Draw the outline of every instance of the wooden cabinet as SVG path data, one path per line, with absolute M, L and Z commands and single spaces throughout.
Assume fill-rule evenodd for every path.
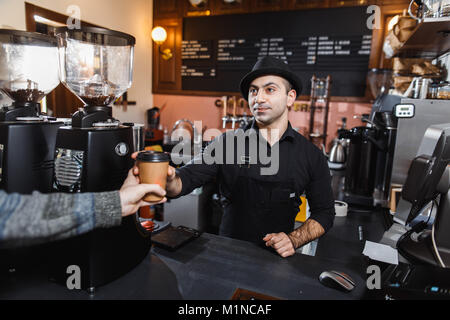
M 186 17 L 190 16 L 209 15 L 236 14 L 249 12 L 251 5 L 254 0 L 236 0 L 233 2 L 221 0 L 205 0 L 202 3 L 198 0 L 191 2 L 188 0 L 154 0 L 154 19 L 162 19 Z
M 179 17 L 182 13 L 182 7 L 180 4 L 180 0 L 154 0 L 153 15 L 154 19 L 176 18 Z
M 213 15 L 232 14 L 256 12 L 268 11 L 293 10 L 354 6 L 373 5 L 385 6 L 394 5 L 403 5 L 407 10 L 410 0 L 236 0 L 232 2 L 225 0 L 204 0 L 204 3 L 199 0 L 172 0 L 154 0 L 154 20 L 163 19 L 202 15 Z
M 233 2 L 226 1 L 222 0 L 213 0 L 213 14 L 215 15 L 226 14 L 230 14 L 245 13 L 249 11 L 251 0 L 236 0 Z
M 409 4 L 412 1 L 406 0 L 378 0 L 377 3 L 379 5 L 385 5 L 383 6 L 392 5 L 404 5 L 406 10 L 408 8 Z
M 383 6 L 390 5 L 404 5 L 406 10 L 410 2 L 409 0 L 328 0 L 329 6 L 332 7 L 358 6 L 373 5 Z
M 272 11 L 276 11 L 288 9 L 289 5 L 289 0 L 251 0 L 251 3 L 250 12 Z
M 207 15 L 211 15 L 212 10 L 213 6 L 213 0 L 183 0 L 182 2 L 183 12 L 183 16 L 190 16 Z
M 290 5 L 290 9 L 307 9 L 320 8 L 329 7 L 330 3 L 330 0 L 292 0 Z
M 163 20 L 155 20 L 154 25 L 162 26 L 167 31 L 167 40 L 160 46 L 153 42 L 153 92 L 162 92 L 174 90 L 181 90 L 181 53 L 182 31 L 182 19 L 165 19 Z M 170 49 L 173 57 L 167 60 L 163 58 L 160 52 L 165 50 Z

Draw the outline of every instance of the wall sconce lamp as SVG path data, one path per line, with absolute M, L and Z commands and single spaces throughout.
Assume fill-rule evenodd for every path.
M 159 51 L 159 52 L 164 60 L 168 60 L 172 58 L 174 56 L 169 48 L 162 50 L 160 46 L 164 43 L 167 38 L 167 33 L 165 29 L 162 27 L 158 26 L 154 28 L 153 29 L 151 34 L 152 36 L 152 40 L 158 45 Z

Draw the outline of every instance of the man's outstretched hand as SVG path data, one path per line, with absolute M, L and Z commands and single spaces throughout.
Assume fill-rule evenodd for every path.
M 179 179 L 177 179 L 176 172 L 175 168 L 169 165 L 168 168 L 167 178 L 166 183 L 166 189 L 169 197 L 178 195 L 181 191 L 181 184 Z M 139 170 L 138 166 L 134 165 L 132 169 L 135 176 L 139 176 Z M 132 159 L 136 160 L 137 156 L 139 152 L 136 152 L 131 155 Z

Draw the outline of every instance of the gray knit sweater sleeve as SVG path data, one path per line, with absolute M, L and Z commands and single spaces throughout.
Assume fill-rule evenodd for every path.
M 118 191 L 111 192 L 95 193 L 63 194 L 65 193 L 42 194 L 35 191 L 32 195 L 8 194 L 0 190 L 0 248 L 8 248 L 40 244 L 46 242 L 64 239 L 85 233 L 97 228 L 105 228 L 120 225 L 121 221 L 121 209 L 120 196 Z

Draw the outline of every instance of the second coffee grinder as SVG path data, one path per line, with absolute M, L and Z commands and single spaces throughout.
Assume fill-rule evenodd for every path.
M 10 193 L 30 194 L 34 191 L 39 191 L 45 193 L 51 192 L 52 184 L 54 149 L 57 130 L 63 123 L 52 120 L 48 117 L 42 117 L 40 101 L 59 84 L 58 67 L 58 50 L 55 38 L 44 34 L 16 30 L 0 29 L 0 91 L 6 94 L 13 102 L 11 106 L 0 108 L 0 189 Z
M 30 194 L 35 191 L 43 193 L 50 193 L 52 189 L 53 166 L 55 142 L 58 128 L 64 124 L 41 113 L 41 100 L 59 84 L 58 65 L 58 49 L 56 39 L 50 36 L 38 33 L 7 29 L 0 29 L 0 91 L 13 101 L 10 105 L 0 108 L 0 190 L 10 193 Z M 26 247 L 0 250 L 0 273 L 4 270 L 28 270 L 31 266 L 36 267 L 38 261 L 43 261 L 42 246 Z M 21 224 L 26 220 L 18 215 Z
M 57 31 L 58 44 L 60 52 L 61 82 L 86 105 L 72 116 L 72 125 L 60 128 L 57 135 L 56 146 L 54 184 L 55 191 L 64 192 L 99 192 L 116 190 L 120 188 L 133 164 L 131 157 L 133 151 L 133 127 L 124 126 L 117 120 L 113 118 L 111 104 L 131 87 L 135 38 L 130 35 L 111 30 L 89 27 L 78 29 L 61 29 Z M 137 214 L 123 218 L 121 226 L 107 229 L 98 229 L 78 237 L 56 243 L 51 275 L 59 282 L 66 283 L 68 266 L 75 265 L 81 269 L 81 288 L 90 290 L 107 283 L 124 274 L 140 263 L 151 247 L 150 234 L 141 227 Z

